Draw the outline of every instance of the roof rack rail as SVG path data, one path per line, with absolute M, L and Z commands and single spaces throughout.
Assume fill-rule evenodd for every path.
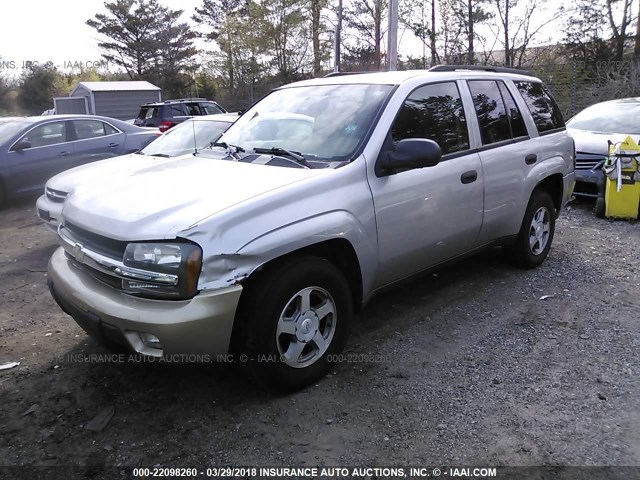
M 333 77 L 337 76 L 354 75 L 368 73 L 373 73 L 371 72 L 363 72 L 358 71 L 354 72 L 331 72 L 325 75 L 324 76 L 323 78 Z
M 189 97 L 187 98 L 169 99 L 164 101 L 164 103 L 166 103 L 178 101 L 206 101 L 209 99 L 203 98 L 193 97 Z
M 428 71 L 435 72 L 449 72 L 459 70 L 470 70 L 503 73 L 508 73 L 524 75 L 532 75 L 529 71 L 520 69 L 496 66 L 470 65 L 437 65 L 428 69 Z

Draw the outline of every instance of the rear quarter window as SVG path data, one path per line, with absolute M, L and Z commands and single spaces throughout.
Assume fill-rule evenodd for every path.
M 224 111 L 217 105 L 213 103 L 202 103 L 201 106 L 206 113 L 207 114 L 217 114 L 224 113 Z
M 558 106 L 551 95 L 543 84 L 538 82 L 516 81 L 515 84 L 527 104 L 539 133 L 543 133 L 565 128 L 565 124 L 560 110 Z

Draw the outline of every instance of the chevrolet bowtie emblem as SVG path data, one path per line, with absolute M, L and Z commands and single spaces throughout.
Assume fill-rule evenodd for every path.
M 73 255 L 76 259 L 78 261 L 82 263 L 84 262 L 85 253 L 82 251 L 83 247 L 81 244 L 77 243 L 73 246 Z

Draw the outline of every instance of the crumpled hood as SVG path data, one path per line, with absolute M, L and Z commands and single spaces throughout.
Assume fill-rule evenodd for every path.
M 163 163 L 169 161 L 174 161 L 179 157 L 173 158 L 167 158 L 135 154 L 129 154 L 86 164 L 67 170 L 56 175 L 47 181 L 46 186 L 53 189 L 69 193 L 73 191 L 76 186 L 86 184 L 93 181 L 108 182 L 108 178 L 114 175 L 120 176 L 132 173 L 138 170 L 147 168 L 151 165 Z
M 62 212 L 64 219 L 96 233 L 118 240 L 144 240 L 174 238 L 177 233 L 190 227 L 203 219 L 242 202 L 290 184 L 315 176 L 330 173 L 331 169 L 304 169 L 270 166 L 191 156 L 190 158 L 182 157 L 179 161 L 165 162 L 105 178 L 103 182 L 92 182 L 85 185 L 78 185 L 66 201 Z
M 588 153 L 601 155 L 605 156 L 608 155 L 608 145 L 607 141 L 609 140 L 615 143 L 623 141 L 628 135 L 626 134 L 611 134 L 587 131 L 568 128 L 567 131 L 572 138 L 574 139 L 577 153 Z M 638 135 L 630 135 L 634 141 L 638 141 Z

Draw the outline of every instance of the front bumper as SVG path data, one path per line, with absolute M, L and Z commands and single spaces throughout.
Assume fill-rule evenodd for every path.
M 576 196 L 591 197 L 596 197 L 604 195 L 605 175 L 601 168 L 597 169 L 578 169 L 575 171 L 576 175 L 576 187 L 574 193 Z
M 59 247 L 49 261 L 49 287 L 54 298 L 61 308 L 72 317 L 88 333 L 99 341 L 117 343 L 134 352 L 155 357 L 182 355 L 208 355 L 208 359 L 215 359 L 215 355 L 224 355 L 228 353 L 235 313 L 243 287 L 238 285 L 211 292 L 202 292 L 191 300 L 177 301 L 146 299 L 128 295 L 100 282 L 87 273 L 75 267 L 67 258 L 63 249 Z M 162 349 L 152 348 L 143 343 L 140 333 L 150 333 L 159 339 Z
M 62 208 L 64 204 L 54 202 L 47 198 L 46 195 L 41 195 L 36 202 L 36 209 L 38 217 L 42 220 L 46 227 L 54 233 L 56 233 L 61 217 Z

